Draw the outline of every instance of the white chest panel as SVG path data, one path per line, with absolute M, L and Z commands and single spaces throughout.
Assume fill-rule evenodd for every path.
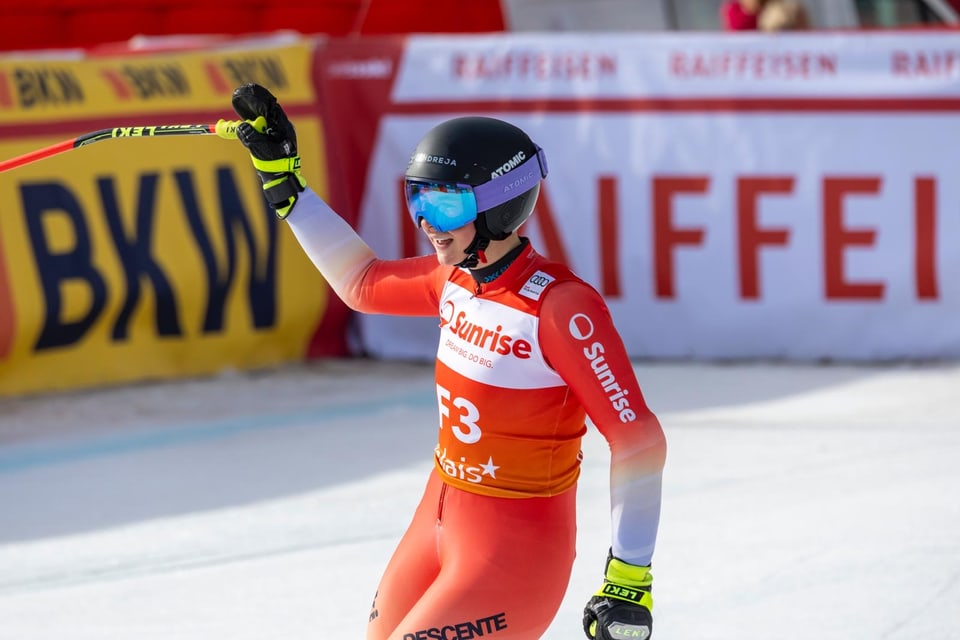
M 531 389 L 563 386 L 564 382 L 545 362 L 538 341 L 538 320 L 536 316 L 491 299 L 475 297 L 473 293 L 449 281 L 445 286 L 440 301 L 441 332 L 438 348 L 438 360 L 454 371 L 471 380 L 499 387 L 515 389 Z

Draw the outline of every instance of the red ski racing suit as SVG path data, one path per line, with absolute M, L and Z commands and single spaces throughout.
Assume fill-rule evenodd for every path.
M 601 296 L 566 267 L 541 256 L 528 244 L 503 273 L 489 283 L 478 284 L 468 270 L 439 264 L 435 256 L 383 261 L 314 193 L 307 188 L 288 220 L 297 238 L 338 296 L 359 312 L 413 316 L 440 316 L 440 335 L 436 364 L 439 429 L 434 468 L 422 499 L 380 582 L 368 625 L 367 640 L 464 640 L 478 638 L 530 640 L 541 637 L 552 621 L 565 594 L 575 554 L 576 525 L 575 496 L 581 461 L 580 443 L 588 417 L 609 444 L 613 555 L 628 563 L 647 566 L 651 562 L 658 525 L 665 444 L 660 424 L 647 406 L 624 347 Z

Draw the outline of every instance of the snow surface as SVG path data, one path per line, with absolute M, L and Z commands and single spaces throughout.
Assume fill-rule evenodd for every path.
M 5 640 L 363 638 L 375 585 L 419 498 L 431 461 L 437 420 L 430 364 L 325 361 L 259 373 L 46 396 L 0 399 L 0 638 Z M 649 403 L 664 424 L 669 446 L 659 544 L 655 558 L 655 640 L 870 640 L 883 639 L 957 640 L 960 630 L 960 365 L 848 367 L 844 366 L 644 364 L 635 367 Z M 598 585 L 609 542 L 606 444 L 593 428 L 584 441 L 585 460 L 579 491 L 579 553 L 565 601 L 545 639 L 579 639 L 582 605 Z

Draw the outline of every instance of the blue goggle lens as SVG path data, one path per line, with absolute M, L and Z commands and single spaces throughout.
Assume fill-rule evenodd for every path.
M 405 185 L 407 208 L 415 224 L 419 227 L 419 221 L 422 217 L 434 228 L 443 232 L 457 229 L 475 220 L 478 212 L 476 198 L 471 187 L 462 185 L 407 181 Z

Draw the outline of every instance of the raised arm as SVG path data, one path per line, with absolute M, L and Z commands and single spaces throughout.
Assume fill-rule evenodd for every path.
M 244 121 L 237 129 L 238 138 L 249 151 L 253 165 L 261 179 L 265 197 L 281 220 L 286 220 L 305 252 L 340 299 L 354 310 L 369 313 L 428 316 L 437 314 L 438 294 L 446 275 L 432 256 L 402 260 L 380 260 L 362 238 L 308 186 L 301 174 L 295 129 L 274 96 L 267 89 L 255 84 L 248 84 L 235 89 L 232 106 Z

